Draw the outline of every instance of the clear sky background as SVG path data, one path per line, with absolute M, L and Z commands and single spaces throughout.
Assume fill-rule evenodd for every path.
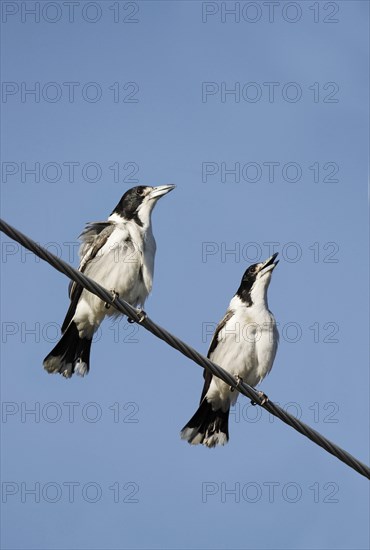
M 278 251 L 282 258 L 270 285 L 269 304 L 279 323 L 281 340 L 274 368 L 260 388 L 271 398 L 365 462 L 369 461 L 368 281 L 367 194 L 368 158 L 368 7 L 367 1 L 274 3 L 126 2 L 83 2 L 2 2 L 2 217 L 77 267 L 76 240 L 86 221 L 105 220 L 123 193 L 135 184 L 176 184 L 176 190 L 158 203 L 152 219 L 158 248 L 153 292 L 145 307 L 153 319 L 206 354 L 214 324 L 222 317 L 247 265 Z M 4 237 L 2 241 L 2 544 L 4 549 L 368 549 L 369 481 L 288 427 L 241 398 L 231 416 L 229 445 L 214 450 L 189 446 L 178 437 L 180 430 L 196 409 L 202 385 L 202 369 L 142 329 L 122 321 L 103 324 L 92 349 L 90 374 L 83 379 L 47 375 L 41 363 L 54 344 L 68 304 L 66 278 Z

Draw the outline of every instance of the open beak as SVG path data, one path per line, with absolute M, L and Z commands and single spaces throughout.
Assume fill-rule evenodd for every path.
M 149 198 L 152 199 L 157 199 L 162 196 L 163 196 L 171 191 L 175 188 L 175 185 L 165 185 L 161 186 L 153 187 L 151 191 L 150 190 Z
M 260 270 L 259 275 L 262 276 L 269 272 L 273 270 L 279 262 L 279 260 L 275 261 L 275 260 L 279 253 L 275 253 L 265 261 L 262 265 Z

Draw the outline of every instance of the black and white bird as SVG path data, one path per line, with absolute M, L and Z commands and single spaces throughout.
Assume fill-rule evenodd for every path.
M 89 223 L 81 235 L 80 260 L 79 270 L 92 279 L 135 307 L 142 307 L 152 288 L 156 243 L 152 232 L 151 213 L 158 199 L 174 189 L 175 185 L 164 185 L 155 187 L 143 186 L 134 187 L 126 192 L 106 221 Z M 93 294 L 84 289 L 81 285 L 71 282 L 69 288 L 70 305 L 62 326 L 62 338 L 44 360 L 44 368 L 50 373 L 59 373 L 69 379 L 73 373 L 83 376 L 89 372 L 89 360 L 92 338 L 105 316 L 116 316 L 120 314 L 114 307 L 110 307 Z
M 231 301 L 224 317 L 218 325 L 212 339 L 207 357 L 240 380 L 255 388 L 271 370 L 277 349 L 279 337 L 274 316 L 268 308 L 267 293 L 272 273 L 278 262 L 276 253 L 264 262 L 252 265 L 245 271 L 239 287 Z M 226 444 L 229 438 L 228 425 L 230 407 L 237 401 L 239 393 L 205 369 L 204 374 L 205 381 L 198 410 L 182 430 L 181 437 L 193 445 L 202 444 L 208 447 Z

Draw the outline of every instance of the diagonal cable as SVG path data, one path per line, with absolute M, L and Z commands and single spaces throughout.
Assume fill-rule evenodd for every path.
M 214 363 L 187 344 L 158 325 L 147 316 L 143 316 L 141 312 L 123 300 L 112 296 L 110 292 L 94 281 L 87 277 L 16 229 L 0 219 L 0 230 L 61 272 L 106 302 L 112 305 L 119 311 L 144 327 L 153 334 L 164 341 L 187 357 L 219 378 L 284 422 L 362 475 L 370 479 L 370 468 L 366 465 L 312 428 L 269 400 L 263 404 L 259 394 L 256 390 L 244 382 L 238 381 L 226 371 Z

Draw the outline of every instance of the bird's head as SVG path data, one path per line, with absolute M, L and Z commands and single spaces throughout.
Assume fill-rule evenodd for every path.
M 165 185 L 154 187 L 146 186 L 138 186 L 130 189 L 123 195 L 118 204 L 111 214 L 112 217 L 115 214 L 122 217 L 126 220 L 135 220 L 139 225 L 146 226 L 150 224 L 150 217 L 153 209 L 159 198 L 163 196 L 175 188 L 175 185 Z
M 254 264 L 247 268 L 244 274 L 239 288 L 237 294 L 248 306 L 252 306 L 254 304 L 263 302 L 267 304 L 267 291 L 271 278 L 272 272 L 280 260 L 275 261 L 278 254 L 277 252 L 263 262 Z

